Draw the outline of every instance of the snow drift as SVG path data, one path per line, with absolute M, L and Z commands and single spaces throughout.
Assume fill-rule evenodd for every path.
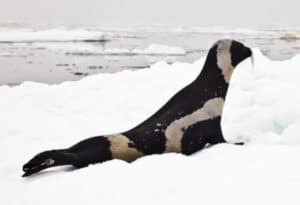
M 132 50 L 132 53 L 140 54 L 157 55 L 167 54 L 168 55 L 185 55 L 186 53 L 186 52 L 183 48 L 179 47 L 169 46 L 156 44 L 152 44 L 147 47 L 148 48 L 141 49 L 137 48 Z
M 222 125 L 225 137 L 229 142 L 242 141 L 248 142 L 245 146 L 236 146 L 228 144 L 221 144 L 199 152 L 189 157 L 178 154 L 155 155 L 142 158 L 130 164 L 119 160 L 115 160 L 76 171 L 67 168 L 57 168 L 40 173 L 34 177 L 25 179 L 21 178 L 23 164 L 36 153 L 48 149 L 67 147 L 86 137 L 123 131 L 136 125 L 151 115 L 169 99 L 176 92 L 195 78 L 200 73 L 204 58 L 193 64 L 177 63 L 170 65 L 163 62 L 154 64 L 151 68 L 137 71 L 126 71 L 115 74 L 101 74 L 87 77 L 77 82 L 67 82 L 57 85 L 49 85 L 30 82 L 26 82 L 17 87 L 0 86 L 0 125 L 0 172 L 1 190 L 0 204 L 46 204 L 117 204 L 121 203 L 140 204 L 230 204 L 234 205 L 273 204 L 299 204 L 300 166 L 297 162 L 300 151 L 300 110 L 298 106 L 300 102 L 299 90 L 300 56 L 281 62 L 270 61 L 263 56 L 259 50 L 255 49 L 255 65 L 253 69 L 248 60 L 239 65 L 233 77 L 226 103 Z

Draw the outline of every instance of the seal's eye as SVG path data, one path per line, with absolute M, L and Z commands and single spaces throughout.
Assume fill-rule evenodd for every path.
M 52 159 L 47 159 L 41 164 L 44 165 L 49 166 L 54 164 L 54 160 Z

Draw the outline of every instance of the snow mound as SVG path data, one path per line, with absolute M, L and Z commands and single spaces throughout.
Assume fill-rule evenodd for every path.
M 300 139 L 299 135 L 300 127 L 300 110 L 298 106 L 300 102 L 300 96 L 297 95 L 300 84 L 297 79 L 299 78 L 300 72 L 298 68 L 300 64 L 300 56 L 297 56 L 292 59 L 285 61 L 271 61 L 263 56 L 259 50 L 255 49 L 255 66 L 251 70 L 251 66 L 247 69 L 240 68 L 234 74 L 224 112 L 223 127 L 227 140 L 232 141 L 240 140 L 254 142 L 288 144 L 300 144 Z M 240 67 L 245 67 L 243 62 Z
M 0 86 L 0 125 L 0 172 L 1 190 L 0 204 L 24 205 L 41 204 L 49 205 L 56 204 L 118 204 L 126 202 L 132 204 L 177 204 L 181 203 L 196 204 L 202 203 L 207 205 L 214 204 L 250 205 L 257 204 L 280 204 L 298 205 L 300 201 L 298 188 L 300 184 L 300 167 L 297 162 L 297 158 L 300 154 L 299 144 L 300 116 L 298 89 L 300 85 L 299 76 L 300 55 L 287 61 L 277 62 L 266 59 L 258 49 L 254 49 L 255 65 L 253 69 L 249 60 L 245 61 L 236 68 L 232 81 L 225 107 L 222 125 L 225 137 L 230 141 L 248 141 L 246 146 L 236 146 L 228 144 L 222 144 L 206 149 L 188 157 L 178 154 L 155 155 L 142 158 L 131 164 L 118 160 L 108 162 L 73 171 L 67 167 L 49 170 L 33 177 L 25 179 L 21 178 L 23 164 L 36 153 L 48 149 L 67 147 L 84 138 L 101 134 L 115 133 L 129 129 L 147 118 L 166 102 L 172 95 L 195 78 L 199 73 L 204 62 L 204 58 L 192 64 L 178 63 L 171 65 L 161 62 L 154 64 L 151 68 L 137 71 L 125 71 L 115 74 L 101 74 L 87 77 L 77 82 L 67 82 L 57 85 L 50 85 L 28 82 L 16 87 Z
M 0 32 L 0 42 L 15 42 L 13 43 L 22 42 L 59 42 L 82 41 L 104 41 L 108 40 L 104 33 L 97 31 L 90 31 L 82 29 L 62 29 L 57 28 L 53 29 L 42 30 L 26 29 L 1 29 Z
M 168 55 L 185 55 L 186 53 L 186 52 L 183 48 L 179 47 L 174 47 L 163 45 L 156 44 L 152 44 L 147 47 L 148 48 L 142 49 L 138 49 L 140 48 L 133 49 L 132 53 L 140 54 L 155 55 L 167 54 Z

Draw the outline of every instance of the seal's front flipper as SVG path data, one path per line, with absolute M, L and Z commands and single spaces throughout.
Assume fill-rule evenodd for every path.
M 240 146 L 245 144 L 245 142 L 236 142 L 238 143 L 234 143 L 234 145 L 240 145 Z

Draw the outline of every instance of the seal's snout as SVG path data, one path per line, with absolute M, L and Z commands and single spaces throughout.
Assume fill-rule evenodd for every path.
M 238 53 L 234 54 L 238 56 L 239 55 L 240 55 L 240 59 L 241 57 L 240 61 L 242 61 L 247 58 L 252 57 L 252 52 L 251 48 L 248 47 L 243 45 L 243 46 L 239 52 L 240 54 L 236 54 Z
M 232 66 L 235 67 L 241 62 L 246 59 L 250 57 L 252 57 L 253 53 L 251 49 L 243 44 L 239 42 L 233 40 L 231 46 L 230 52 L 231 56 Z
M 253 53 L 252 54 L 252 50 L 248 47 L 244 47 L 244 52 L 246 56 L 246 58 L 249 57 L 251 57 Z

